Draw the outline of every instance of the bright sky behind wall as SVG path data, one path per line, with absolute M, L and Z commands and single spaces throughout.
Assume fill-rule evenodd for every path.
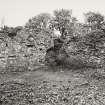
M 83 13 L 85 13 L 89 11 L 92 11 L 99 12 L 105 16 L 105 0 L 0 0 L 0 23 L 3 24 L 10 26 L 16 26 L 25 25 L 25 24 L 28 20 L 29 19 L 34 16 L 41 13 L 54 13 L 52 12 L 56 9 L 69 9 L 73 11 L 73 16 L 77 17 L 78 20 L 82 22 L 83 22 L 83 17 L 84 19 Z

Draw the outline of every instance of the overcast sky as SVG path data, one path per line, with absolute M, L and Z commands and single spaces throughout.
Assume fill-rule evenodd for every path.
M 105 0 L 0 0 L 0 23 L 10 26 L 15 26 L 24 25 L 28 20 L 30 18 L 40 13 L 53 13 L 53 10 L 58 9 L 63 9 L 61 8 L 68 9 L 72 9 L 73 13 L 73 16 L 77 17 L 78 20 L 83 22 L 83 13 L 85 13 L 89 11 L 93 11 L 103 13 L 101 14 L 105 15 Z

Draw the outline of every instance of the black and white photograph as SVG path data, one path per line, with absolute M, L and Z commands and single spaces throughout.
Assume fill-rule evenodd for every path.
M 0 105 L 105 105 L 105 1 L 103 0 L 0 0 Z

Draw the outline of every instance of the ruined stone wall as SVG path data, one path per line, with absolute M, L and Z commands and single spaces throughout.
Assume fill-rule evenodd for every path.
M 0 40 L 0 68 L 8 68 L 8 70 L 13 68 L 13 70 L 15 70 L 14 67 L 15 69 L 18 65 L 18 67 L 22 67 L 26 69 L 26 68 L 30 69 L 34 69 L 35 66 L 39 64 L 43 64 L 44 63 L 44 59 L 46 52 L 47 48 L 51 46 L 52 41 L 51 40 L 51 36 L 47 35 L 48 34 L 44 35 L 45 33 L 43 35 L 43 32 L 38 34 L 38 35 L 34 37 L 31 34 L 31 38 L 32 39 L 28 40 L 29 36 L 22 32 L 23 33 L 20 33 L 15 37 L 12 39 L 8 37 L 7 37 L 4 42 L 4 40 L 2 37 Z

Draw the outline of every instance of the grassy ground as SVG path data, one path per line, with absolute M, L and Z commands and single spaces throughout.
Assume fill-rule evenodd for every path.
M 12 73 L 4 74 L 0 74 L 0 105 L 105 105 L 105 77 L 104 73 L 97 73 L 96 70 L 89 69 L 87 70 L 74 70 L 76 71 L 70 70 L 68 71 L 66 70 L 62 72 L 58 71 L 57 72 L 53 72 L 53 71 L 43 67 L 44 68 L 38 68 L 37 70 L 25 72 Z

